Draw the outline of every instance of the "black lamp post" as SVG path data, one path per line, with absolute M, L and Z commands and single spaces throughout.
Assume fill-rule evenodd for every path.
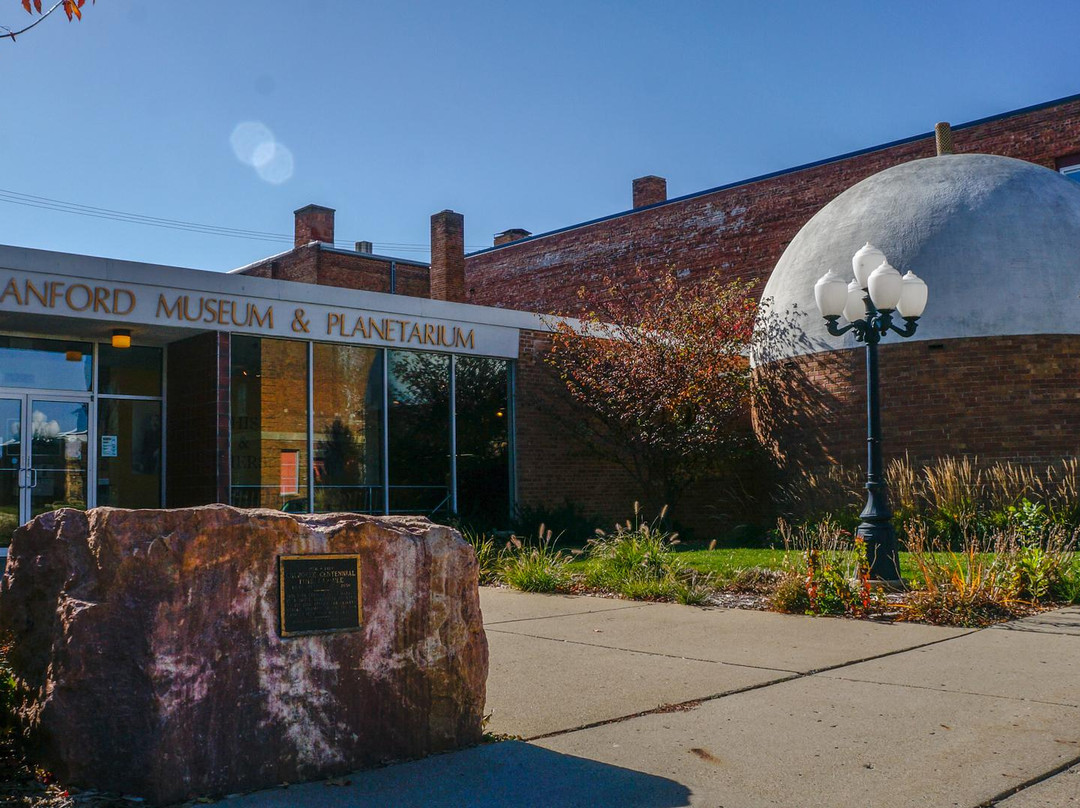
M 866 344 L 867 408 L 867 500 L 857 533 L 865 541 L 872 579 L 888 583 L 900 583 L 896 541 L 882 464 L 878 358 L 878 343 L 890 330 L 904 338 L 913 336 L 927 301 L 928 291 L 925 283 L 910 271 L 902 277 L 888 262 L 880 250 L 867 243 L 852 259 L 855 280 L 848 283 L 832 269 L 814 285 L 815 299 L 831 335 L 839 336 L 853 330 L 856 341 Z M 897 327 L 893 315 L 895 310 L 905 322 L 903 327 Z M 848 321 L 846 325 L 838 325 L 842 316 Z

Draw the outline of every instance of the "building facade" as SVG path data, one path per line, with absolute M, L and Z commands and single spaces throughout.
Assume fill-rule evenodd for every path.
M 456 514 L 485 525 L 507 526 L 514 504 L 549 498 L 527 449 L 522 459 L 520 434 L 528 448 L 547 427 L 530 415 L 520 424 L 519 400 L 535 401 L 548 377 L 537 373 L 532 348 L 548 331 L 538 315 L 420 297 L 260 277 L 249 271 L 225 274 L 2 246 L 0 250 L 0 545 L 6 545 L 15 526 L 52 508 L 106 505 L 133 508 L 188 506 L 220 502 L 298 512 L 348 511 L 421 514 L 439 518 Z M 357 262 L 374 262 L 358 252 Z
M 1076 410 L 1080 312 L 1074 280 L 1080 276 L 1080 181 L 1080 147 L 1080 95 L 952 127 L 954 155 L 937 157 L 934 132 L 670 200 L 662 177 L 634 180 L 632 209 L 544 234 L 522 235 L 466 257 L 466 285 L 470 301 L 496 306 L 573 313 L 605 277 L 627 279 L 638 266 L 657 273 L 674 268 L 688 282 L 707 273 L 753 282 L 774 316 L 798 305 L 800 318 L 784 347 L 758 370 L 770 383 L 760 389 L 754 415 L 759 435 L 782 463 L 794 469 L 861 463 L 865 444 L 865 381 L 862 350 L 851 342 L 829 338 L 816 320 L 813 282 L 829 268 L 850 273 L 850 256 L 867 240 L 881 247 L 901 271 L 912 269 L 930 284 L 930 303 L 916 339 L 882 346 L 885 449 L 923 462 L 946 454 L 1036 464 L 1080 454 L 1080 414 Z

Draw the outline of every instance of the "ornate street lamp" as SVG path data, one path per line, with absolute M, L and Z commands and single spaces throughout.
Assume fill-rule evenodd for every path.
M 882 252 L 868 243 L 853 256 L 852 263 L 855 279 L 849 283 L 831 269 L 814 286 L 815 300 L 831 334 L 837 337 L 853 330 L 856 340 L 866 344 L 867 419 L 867 503 L 860 516 L 862 521 L 856 532 L 866 543 L 871 575 L 876 581 L 900 583 L 896 539 L 891 520 L 892 514 L 882 467 L 878 359 L 878 343 L 890 330 L 904 338 L 913 336 L 926 305 L 928 294 L 927 285 L 911 271 L 903 276 L 890 265 Z M 904 327 L 898 327 L 894 320 L 894 311 L 904 320 Z M 847 320 L 847 325 L 838 325 L 841 317 Z

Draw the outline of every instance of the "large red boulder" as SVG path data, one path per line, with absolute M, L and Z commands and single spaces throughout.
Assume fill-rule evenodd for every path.
M 69 784 L 138 795 L 160 803 L 334 775 L 381 763 L 455 748 L 479 742 L 489 656 L 478 603 L 476 556 L 456 532 L 419 518 L 335 514 L 302 516 L 216 505 L 176 510 L 65 509 L 38 517 L 15 533 L 0 591 L 0 628 L 14 639 L 10 660 L 22 695 L 18 710 L 37 760 Z M 362 621 L 359 630 L 280 637 L 278 556 L 285 554 L 359 554 Z

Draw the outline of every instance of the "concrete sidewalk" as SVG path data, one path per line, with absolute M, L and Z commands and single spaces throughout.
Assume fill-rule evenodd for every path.
M 541 596 L 485 588 L 481 597 L 491 651 L 488 699 L 492 731 L 522 736 L 526 742 L 505 742 L 351 776 L 349 785 L 312 784 L 262 792 L 224 801 L 229 808 L 261 806 L 683 806 L 834 808 L 842 806 L 984 806 L 1066 808 L 1080 803 L 1080 608 L 1061 610 L 1000 627 L 975 631 L 577 597 Z

